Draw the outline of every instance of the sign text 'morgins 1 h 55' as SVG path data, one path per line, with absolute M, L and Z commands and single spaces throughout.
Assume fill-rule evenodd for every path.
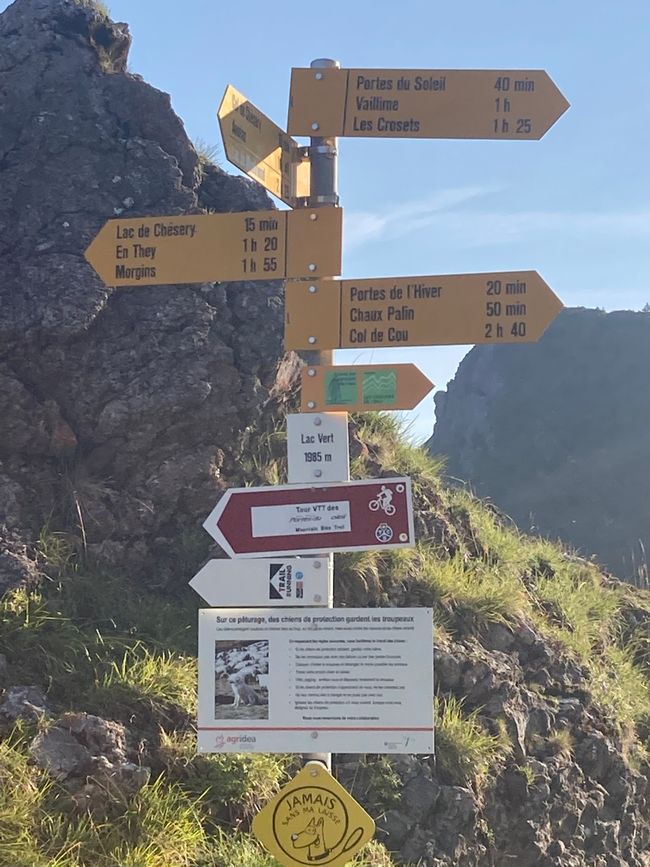
M 105 224 L 86 251 L 86 258 L 107 286 L 179 284 L 224 281 L 266 280 L 337 275 L 341 269 L 342 210 L 334 206 L 315 209 L 306 208 L 293 211 L 259 211 L 217 214 L 111 219 Z
M 289 485 L 228 489 L 204 523 L 204 527 L 230 557 L 256 557 L 260 555 L 308 554 L 320 552 L 412 547 L 415 543 L 410 479 L 401 477 L 362 480 L 317 486 Z
M 570 105 L 544 70 L 453 70 L 294 68 L 292 72 L 288 126 L 288 133 L 292 135 L 422 138 L 495 139 L 540 139 Z
M 564 306 L 536 271 L 522 271 L 455 275 L 399 277 L 355 280 L 329 280 L 287 283 L 285 298 L 285 349 L 303 349 L 360 348 L 495 343 L 523 343 L 536 341 Z

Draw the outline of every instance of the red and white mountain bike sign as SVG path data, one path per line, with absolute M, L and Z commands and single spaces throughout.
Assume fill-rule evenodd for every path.
M 256 557 L 262 555 L 307 554 L 320 552 L 413 547 L 415 543 L 410 478 L 382 478 L 316 486 L 286 485 L 282 486 L 229 489 L 202 525 L 230 557 Z

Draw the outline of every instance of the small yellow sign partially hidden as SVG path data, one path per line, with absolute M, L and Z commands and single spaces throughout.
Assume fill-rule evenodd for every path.
M 315 864 L 331 867 L 341 867 L 351 861 L 358 850 L 373 838 L 375 822 L 319 762 L 309 762 L 255 817 L 252 824 L 253 833 L 272 855 L 286 867 L 311 867 Z

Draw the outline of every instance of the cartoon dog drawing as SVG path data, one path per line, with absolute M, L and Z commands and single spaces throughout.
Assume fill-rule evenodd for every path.
M 312 817 L 306 827 L 301 831 L 291 835 L 292 844 L 295 849 L 308 849 L 307 857 L 308 861 L 318 862 L 329 855 L 331 850 L 326 846 L 323 832 L 324 824 L 324 819 L 322 816 L 317 820 Z
M 259 698 L 254 688 L 245 683 L 245 678 L 239 674 L 229 676 L 228 680 L 234 695 L 233 707 L 238 708 L 240 704 L 247 705 L 255 705 L 260 703 Z

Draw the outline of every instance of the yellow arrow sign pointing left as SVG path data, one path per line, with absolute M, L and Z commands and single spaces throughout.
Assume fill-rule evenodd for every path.
M 341 272 L 342 210 L 334 207 L 288 211 L 259 211 L 219 214 L 112 219 L 107 222 L 85 252 L 86 258 L 107 286 L 181 284 L 221 281 L 266 280 L 336 275 Z
M 302 157 L 300 148 L 296 141 L 265 115 L 232 85 L 228 85 L 217 113 L 227 159 L 291 207 L 296 207 L 298 200 L 310 196 L 310 162 Z
M 369 815 L 319 762 L 310 762 L 253 818 L 252 829 L 254 835 L 284 867 L 312 867 L 316 864 L 326 867 L 344 867 L 374 835 L 375 823 Z

